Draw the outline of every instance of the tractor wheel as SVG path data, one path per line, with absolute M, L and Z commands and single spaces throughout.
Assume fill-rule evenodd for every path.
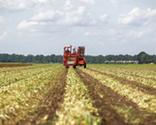
M 86 62 L 84 65 L 84 68 L 86 68 Z
M 74 65 L 73 67 L 75 70 L 76 66 L 76 65 Z
M 69 67 L 70 66 L 66 66 L 67 70 Z

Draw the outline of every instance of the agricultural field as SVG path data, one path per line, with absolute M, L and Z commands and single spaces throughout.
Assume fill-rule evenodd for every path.
M 106 65 L 87 65 L 87 68 L 80 67 L 74 68 L 71 67 L 67 69 L 60 64 L 53 64 L 49 65 L 38 65 L 14 67 L 6 67 L 0 68 L 0 124 L 5 125 L 37 125 L 35 124 L 44 125 L 112 125 L 156 125 L 156 66 L 154 65 Z

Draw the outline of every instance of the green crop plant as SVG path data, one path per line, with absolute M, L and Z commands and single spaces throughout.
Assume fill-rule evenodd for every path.
M 142 92 L 137 89 L 137 86 L 136 88 L 129 86 L 131 85 L 125 84 L 121 84 L 118 80 L 104 75 L 97 72 L 96 72 L 86 69 L 81 68 L 81 70 L 89 74 L 93 77 L 95 78 L 104 85 L 110 88 L 115 92 L 120 95 L 124 98 L 126 98 L 127 101 L 131 101 L 136 104 L 140 109 L 140 111 L 144 111 L 148 112 L 144 114 L 140 114 L 144 119 L 148 114 L 152 114 L 156 113 L 156 97 L 153 95 Z M 137 123 L 142 121 L 142 119 L 139 120 L 137 116 L 138 114 L 132 114 L 137 117 L 127 117 L 133 115 L 128 111 L 132 108 L 125 106 L 127 107 L 122 106 L 118 107 L 117 103 L 112 104 L 114 105 L 110 104 L 121 116 L 125 118 L 125 121 L 129 121 L 129 123 L 133 123 L 131 124 Z M 101 93 L 97 92 L 102 97 Z M 149 101 L 146 101 L 147 100 Z
M 55 124 L 58 125 L 68 125 L 66 124 L 77 125 L 96 125 L 100 124 L 101 120 L 101 118 L 100 117 L 96 117 L 98 116 L 97 109 L 93 107 L 92 106 L 92 101 L 89 97 L 89 93 L 86 86 L 85 86 L 80 78 L 79 78 L 74 70 L 75 69 L 69 68 L 68 74 L 67 77 L 66 93 L 64 95 L 64 100 L 63 104 L 60 105 L 61 109 L 56 112 L 59 118 L 57 123 Z M 94 112 L 97 116 L 93 116 L 92 113 Z

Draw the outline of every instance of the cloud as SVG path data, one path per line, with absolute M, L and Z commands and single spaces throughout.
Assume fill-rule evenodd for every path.
M 5 32 L 1 35 L 0 36 L 0 40 L 7 36 L 7 32 Z
M 38 14 L 32 17 L 31 20 L 38 21 L 46 22 L 48 21 L 60 24 L 60 25 L 64 24 L 65 25 L 72 25 L 80 23 L 83 23 L 84 19 L 82 17 L 85 13 L 85 8 L 84 6 L 80 6 L 75 10 L 66 11 L 60 10 L 49 10 L 45 12 L 41 12 Z
M 4 8 L 8 10 L 28 10 L 35 7 L 36 6 L 41 4 L 44 5 L 42 4 L 47 3 L 48 5 L 48 0 L 1 0 L 0 3 L 0 8 Z M 54 2 L 56 0 L 51 0 L 51 2 Z
M 87 32 L 83 35 L 88 36 L 95 36 L 100 34 L 98 32 L 90 33 L 92 32 Z
M 156 31 L 152 29 L 148 29 L 143 31 L 137 32 L 133 30 L 131 30 L 131 31 L 127 33 L 127 36 L 133 37 L 132 36 L 136 38 L 143 38 L 151 36 L 153 37 L 155 32 Z
M 118 22 L 120 24 L 133 25 L 138 26 L 151 24 L 149 23 L 156 21 L 156 9 L 152 10 L 149 8 L 146 10 L 141 10 L 141 9 L 137 7 L 135 8 L 126 16 L 123 14 L 119 15 Z
M 41 28 L 41 26 L 43 26 L 42 29 L 43 31 L 45 25 L 45 30 L 52 28 L 54 26 L 81 26 L 92 25 L 96 23 L 96 20 L 92 18 L 92 15 L 87 12 L 86 8 L 83 6 L 79 6 L 71 9 L 68 9 L 64 10 L 60 8 L 57 10 L 53 9 L 53 10 L 42 11 L 35 15 L 31 18 L 27 20 L 23 20 L 18 26 L 17 29 L 21 30 L 22 29 L 29 29 L 36 28 L 36 30 L 40 30 Z M 45 24 L 43 25 L 41 24 Z
M 80 1 L 91 4 L 95 4 L 95 1 L 93 0 L 80 0 Z
M 25 1 L 27 0 L 13 0 L 15 1 L 8 0 L 2 1 L 4 0 L 0 1 L 0 8 L 4 8 L 10 10 L 15 10 L 28 9 L 31 5 L 32 2 L 28 3 L 28 2 Z
M 69 10 L 73 8 L 73 6 L 70 1 L 71 0 L 66 0 L 65 3 L 64 11 L 65 10 Z
M 89 16 L 87 15 L 86 8 L 83 6 L 79 6 L 76 10 L 68 11 L 63 14 L 60 20 L 58 20 L 58 24 L 60 25 L 64 24 L 62 25 L 80 25 L 78 26 L 82 25 L 86 25 L 89 24 L 90 20 L 89 22 Z
M 108 23 L 108 20 L 111 18 L 106 14 L 100 16 L 100 21 L 104 23 Z
M 5 20 L 2 15 L 1 17 L 0 15 L 0 24 L 4 22 Z
M 21 10 L 28 10 L 43 11 L 48 10 L 54 8 L 52 9 L 56 8 L 54 9 L 63 8 L 64 10 L 68 10 L 72 8 L 73 6 L 70 1 L 71 0 L 12 0 L 14 1 L 10 0 L 0 0 L 0 9 L 3 8 L 1 9 L 5 9 L 13 11 L 18 10 L 16 11 Z
M 6 20 L 2 17 L 4 16 L 0 16 L 0 29 L 1 29 L 5 21 Z
M 116 7 L 122 2 L 126 1 L 124 0 L 110 0 L 111 3 Z
M 31 20 L 40 21 L 50 21 L 57 20 L 57 18 L 59 18 L 62 14 L 63 16 L 64 12 L 51 10 L 49 10 L 45 12 L 40 12 L 39 14 L 35 15 L 31 18 Z
M 32 26 L 40 24 L 38 22 L 32 21 L 29 22 L 25 20 L 23 21 L 18 25 L 17 29 L 20 30 L 31 28 Z

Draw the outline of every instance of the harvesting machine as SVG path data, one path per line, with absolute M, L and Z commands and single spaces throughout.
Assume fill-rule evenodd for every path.
M 77 68 L 75 67 L 79 65 L 81 66 L 85 66 L 83 67 L 86 68 L 85 55 L 85 47 L 83 46 L 79 46 L 76 52 L 76 47 L 75 49 L 74 47 L 72 51 L 72 47 L 71 45 L 69 46 L 65 46 L 64 48 L 63 61 L 63 65 L 67 68 L 69 68 L 69 66 L 73 66 L 73 68 Z

